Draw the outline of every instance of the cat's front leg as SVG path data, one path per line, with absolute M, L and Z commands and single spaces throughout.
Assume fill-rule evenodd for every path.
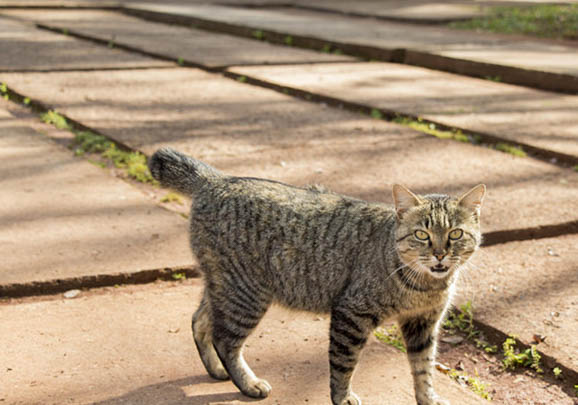
M 449 402 L 437 396 L 433 388 L 432 381 L 433 377 L 436 349 L 438 326 L 439 321 L 444 311 L 433 311 L 420 316 L 400 319 L 399 324 L 406 344 L 408 360 L 409 360 L 413 377 L 416 400 L 418 405 L 449 405 Z
M 333 308 L 331 316 L 330 337 L 330 348 L 329 352 L 330 364 L 330 379 L 331 397 L 333 405 L 361 405 L 361 401 L 357 395 L 351 390 L 351 380 L 359 358 L 359 354 L 367 341 L 368 334 L 376 327 L 377 319 L 372 316 L 363 316 L 344 306 Z

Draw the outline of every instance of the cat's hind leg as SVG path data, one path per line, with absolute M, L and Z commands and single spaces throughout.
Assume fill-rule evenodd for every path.
M 213 328 L 213 344 L 221 360 L 232 380 L 242 393 L 250 397 L 259 398 L 264 398 L 268 396 L 271 390 L 270 384 L 265 380 L 258 378 L 247 364 L 243 356 L 242 350 L 244 342 L 257 325 L 266 311 L 271 301 L 267 293 L 259 289 L 255 284 L 251 285 L 239 277 L 223 288 L 215 289 L 220 291 L 211 291 L 211 297 Z
M 228 380 L 229 376 L 222 364 L 214 348 L 212 338 L 212 323 L 207 290 L 205 290 L 203 297 L 199 306 L 192 319 L 192 328 L 194 340 L 198 351 L 204 366 L 211 377 L 220 380 Z

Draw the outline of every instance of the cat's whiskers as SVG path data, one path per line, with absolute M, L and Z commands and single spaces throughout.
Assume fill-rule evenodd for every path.
M 396 273 L 403 269 L 405 267 L 409 267 L 409 265 L 410 265 L 416 261 L 418 260 L 416 259 L 415 259 L 408 265 L 402 263 L 402 265 L 397 268 L 392 272 L 389 275 L 384 281 L 384 282 L 388 280 L 390 278 Z

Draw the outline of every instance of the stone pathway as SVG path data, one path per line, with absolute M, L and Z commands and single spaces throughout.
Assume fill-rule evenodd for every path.
M 573 42 L 550 41 L 537 39 L 514 39 L 502 35 L 453 30 L 437 27 L 422 27 L 391 22 L 367 20 L 361 21 L 344 16 L 329 15 L 301 10 L 248 9 L 206 5 L 166 5 L 129 3 L 126 12 L 140 14 L 153 18 L 172 16 L 174 20 L 189 18 L 191 23 L 195 22 L 217 30 L 231 30 L 236 27 L 248 27 L 252 30 L 261 30 L 266 34 L 279 34 L 314 39 L 320 50 L 325 44 L 352 52 L 362 57 L 398 62 L 482 77 L 499 77 L 504 82 L 528 85 L 533 87 L 574 93 L 578 93 L 578 53 Z
M 74 157 L 71 152 L 30 127 L 26 120 L 16 118 L 6 111 L 7 102 L 0 98 L 0 188 L 1 223 L 0 242 L 0 293 L 12 291 L 17 285 L 91 276 L 133 272 L 170 267 L 193 266 L 193 260 L 189 254 L 186 233 L 186 220 L 157 206 L 138 190 L 85 160 Z
M 239 37 L 145 21 L 108 10 L 0 10 L 0 31 L 3 36 L 0 80 L 13 90 L 129 147 L 151 155 L 159 146 L 172 146 L 205 161 L 230 174 L 264 177 L 300 185 L 320 183 L 335 191 L 375 201 L 391 202 L 391 184 L 400 181 L 420 193 L 437 192 L 460 193 L 483 181 L 490 190 L 482 212 L 487 243 L 461 281 L 455 304 L 472 301 L 476 319 L 504 334 L 516 333 L 522 342 L 531 343 L 537 334 L 548 337 L 537 348 L 573 379 L 578 368 L 575 338 L 578 312 L 576 268 L 578 177 L 575 171 L 529 157 L 520 158 L 477 145 L 438 138 L 362 114 L 328 106 L 323 97 L 416 116 L 570 156 L 578 156 L 577 98 L 398 64 L 366 63 L 351 57 L 275 45 Z M 245 401 L 230 383 L 211 383 L 198 363 L 189 334 L 190 315 L 201 291 L 199 279 L 178 283 L 84 291 L 78 299 L 66 300 L 57 296 L 0 301 L 0 311 L 11 334 L 0 336 L 7 365 L 1 377 L 8 389 L 0 398 L 10 404 L 54 403 L 233 404 Z M 3 100 L 0 104 L 0 162 L 1 207 L 0 256 L 7 258 L 0 267 L 0 292 L 21 285 L 118 273 L 133 274 L 139 270 L 194 268 L 187 244 L 186 222 L 178 215 L 162 209 L 140 191 L 43 136 L 45 124 L 31 124 L 31 115 Z M 297 315 L 274 309 L 249 343 L 247 353 L 256 370 L 273 383 L 276 393 L 263 404 L 327 403 L 326 321 L 307 314 Z M 376 341 L 369 346 L 355 380 L 356 391 L 369 403 L 412 403 L 412 390 L 404 355 Z M 313 35 L 323 16 L 279 9 L 267 11 L 188 4 L 177 12 L 254 28 L 254 24 Z M 336 24 L 324 33 L 338 41 L 345 32 L 373 32 L 376 22 L 332 16 Z M 439 373 L 440 390 L 455 403 L 479 403 L 472 394 Z M 476 37 L 493 51 L 504 46 L 492 36 Z M 573 399 L 561 392 L 543 401 L 571 405 Z M 548 54 L 540 63 L 559 63 L 550 73 L 558 75 L 561 61 Z M 68 36 L 36 28 L 36 22 L 67 32 Z M 283 86 L 301 91 L 301 100 L 284 93 Z M 556 49 L 569 61 L 575 56 L 562 46 Z M 433 30 L 418 28 L 424 38 Z M 513 397 L 507 404 L 527 403 Z M 535 382 L 529 392 L 541 393 Z M 98 42 L 75 39 L 78 34 Z M 392 29 L 386 22 L 379 29 Z
M 217 382 L 209 378 L 197 357 L 190 331 L 190 317 L 201 296 L 200 280 L 194 280 L 180 285 L 151 285 L 143 287 L 125 287 L 83 294 L 71 300 L 56 297 L 38 302 L 23 302 L 10 305 L 0 304 L 3 326 L 12 333 L 0 335 L 0 344 L 3 348 L 2 390 L 0 400 L 12 405 L 97 404 L 101 405 L 134 404 L 150 405 L 169 404 L 203 405 L 212 404 L 239 404 L 253 401 L 242 396 L 231 382 Z M 269 380 L 274 390 L 270 397 L 257 403 L 264 405 L 315 404 L 330 404 L 327 352 L 328 340 L 328 319 L 310 314 L 298 314 L 272 307 L 248 341 L 245 356 L 257 375 Z M 367 404 L 404 404 L 413 401 L 413 389 L 405 354 L 373 339 L 367 345 L 354 380 L 354 388 Z M 439 373 L 435 379 L 440 393 L 457 404 L 472 405 L 479 403 L 479 398 Z
M 578 110 L 578 97 L 534 90 L 523 87 L 503 84 L 420 68 L 387 63 L 359 63 L 353 64 L 311 65 L 307 66 L 235 67 L 230 71 L 277 84 L 328 96 L 402 114 L 420 117 L 454 127 L 493 135 L 514 142 L 578 157 L 578 121 L 576 117 Z

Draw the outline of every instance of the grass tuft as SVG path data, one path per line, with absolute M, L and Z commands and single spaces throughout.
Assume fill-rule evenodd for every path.
M 377 119 L 383 119 L 383 115 L 381 111 L 375 108 L 371 110 L 370 114 L 372 118 Z
M 521 157 L 526 157 L 527 155 L 525 151 L 519 147 L 514 146 L 506 143 L 498 143 L 495 145 L 495 149 L 502 152 L 510 154 L 514 156 Z
M 536 345 L 532 345 L 527 349 L 521 352 L 517 348 L 516 340 L 514 336 L 511 336 L 505 340 L 502 346 L 504 357 L 502 361 L 504 369 L 511 369 L 513 370 L 519 367 L 528 367 L 533 369 L 538 373 L 544 373 L 540 365 L 541 356 L 536 349 Z
M 105 137 L 88 131 L 80 131 L 76 133 L 72 146 L 75 154 L 79 156 L 89 153 L 92 154 L 98 154 L 109 163 L 120 169 L 123 169 L 130 178 L 143 183 L 157 184 L 148 169 L 145 156 L 138 152 L 125 151 L 118 148 L 116 144 Z
M 71 130 L 71 127 L 67 121 L 65 117 L 56 112 L 52 110 L 50 110 L 40 115 L 41 120 L 48 124 L 52 125 L 59 129 L 64 129 Z
M 463 383 L 470 387 L 473 392 L 479 396 L 491 402 L 492 398 L 488 391 L 487 384 L 481 381 L 479 378 L 477 371 L 476 372 L 476 376 L 470 376 L 463 372 L 460 372 L 452 368 L 448 373 L 449 377 L 460 383 Z
M 162 197 L 160 201 L 164 203 L 169 203 L 174 202 L 180 205 L 183 205 L 183 198 L 178 194 L 174 192 L 169 192 L 163 197 Z
M 252 36 L 257 39 L 259 40 L 263 40 L 265 39 L 265 35 L 263 31 L 259 30 L 255 30 L 252 32 Z
M 374 332 L 374 334 L 377 338 L 379 340 L 387 344 L 392 346 L 405 353 L 406 353 L 406 350 L 401 333 L 401 332 L 395 324 L 386 329 L 379 329 Z
M 472 19 L 467 21 L 453 22 L 449 26 L 453 28 L 477 30 L 499 33 L 532 35 L 538 37 L 578 39 L 578 4 L 562 5 L 543 4 L 527 7 L 498 7 L 492 8 L 487 16 Z

